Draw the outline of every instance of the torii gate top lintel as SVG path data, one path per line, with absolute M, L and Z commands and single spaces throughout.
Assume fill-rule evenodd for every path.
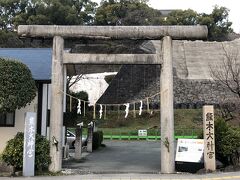
M 47 25 L 19 25 L 18 29 L 18 33 L 20 36 L 31 37 L 52 37 L 56 36 L 69 37 L 80 37 L 98 39 L 148 39 L 153 40 L 160 39 L 165 36 L 171 36 L 172 39 L 177 39 L 181 40 L 188 39 L 192 40 L 197 39 L 206 39 L 208 32 L 207 26 L 203 26 L 199 25 L 195 26 L 69 26 Z

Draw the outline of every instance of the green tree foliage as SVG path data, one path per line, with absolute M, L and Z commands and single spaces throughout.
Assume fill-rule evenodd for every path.
M 119 0 L 121 1 L 113 0 L 103 0 L 100 7 L 98 8 L 97 9 L 95 19 L 95 24 L 100 25 L 155 25 L 159 24 L 159 18 L 161 15 L 160 11 L 149 7 L 146 3 L 148 1 L 133 0 L 127 1 Z
M 233 31 L 231 27 L 232 24 L 233 23 L 228 20 L 229 10 L 227 9 L 228 8 L 215 6 L 211 14 L 200 14 L 198 18 L 198 23 L 201 25 L 207 25 L 208 27 L 209 35 L 208 33 L 209 40 L 225 40 L 227 35 Z
M 28 0 L 1 0 L 0 3 L 0 15 L 1 13 L 0 20 L 0 29 L 7 29 L 12 27 L 14 22 L 14 18 L 21 13 L 24 12 L 28 4 Z
M 230 164 L 237 165 L 239 157 L 238 150 L 240 147 L 240 129 L 237 129 L 232 127 L 226 123 L 227 122 L 222 119 L 220 119 L 215 122 L 215 139 L 216 153 L 217 159 L 219 159 L 221 161 L 226 165 Z
M 93 24 L 93 17 L 95 13 L 95 9 L 98 4 L 89 0 L 2 0 L 0 3 L 0 10 L 1 14 L 0 23 L 0 29 L 7 29 L 9 26 L 13 29 L 17 27 L 17 25 L 22 24 L 35 24 L 46 25 L 50 24 L 63 25 L 70 25 L 89 24 Z
M 91 24 L 100 25 L 199 25 L 207 25 L 209 32 L 208 40 L 226 41 L 228 33 L 232 32 L 231 25 L 232 24 L 228 19 L 229 12 L 228 8 L 215 6 L 211 14 L 202 13 L 200 14 L 190 9 L 186 10 L 176 10 L 171 12 L 167 17 L 163 17 L 160 11 L 148 6 L 148 0 L 103 0 L 98 8 L 96 8 L 97 4 L 91 0 L 0 0 L 0 30 L 14 30 L 20 24 L 32 24 L 49 25 L 53 24 L 60 25 L 93 25 Z
M 96 10 L 95 23 L 98 25 L 207 25 L 209 32 L 208 37 L 209 40 L 215 40 L 222 41 L 227 39 L 227 35 L 233 31 L 231 27 L 232 23 L 228 19 L 229 12 L 228 8 L 215 6 L 211 14 L 201 13 L 200 14 L 190 9 L 186 10 L 175 10 L 170 13 L 166 17 L 162 16 L 160 11 L 149 7 L 146 3 L 138 0 L 125 1 L 109 0 L 103 0 L 100 7 Z
M 190 9 L 186 10 L 175 10 L 170 13 L 167 17 L 162 17 L 161 20 L 161 24 L 166 25 L 195 25 L 197 24 L 197 20 L 198 16 L 197 12 L 194 11 Z
M 215 6 L 211 14 L 204 14 L 206 13 L 199 14 L 196 12 L 190 9 L 186 10 L 176 10 L 171 12 L 166 18 L 162 18 L 161 20 L 161 24 L 166 25 L 206 25 L 208 28 L 208 39 L 211 40 L 216 40 L 220 41 L 225 40 L 228 34 L 233 31 L 231 27 L 232 23 L 228 21 L 229 10 L 227 9 L 228 8 Z
M 0 85 L 1 83 L 0 90 L 0 112 L 12 112 L 23 107 L 24 107 L 33 100 L 36 95 L 36 87 L 35 82 L 33 79 L 30 71 L 26 65 L 22 63 L 17 61 L 11 60 L 1 59 L 0 57 Z
M 15 32 L 7 31 L 3 30 L 1 31 L 0 29 L 0 48 L 7 48 L 11 47 L 12 48 L 23 47 L 24 45 L 22 41 L 20 40 Z
M 17 133 L 15 137 L 7 142 L 7 145 L 4 150 L 2 154 L 2 160 L 9 165 L 11 165 L 17 169 L 22 169 L 23 165 L 23 152 L 24 138 L 24 134 L 19 132 L 20 133 Z M 45 168 L 47 168 L 51 161 L 50 156 L 50 150 L 49 141 L 44 137 L 36 133 L 35 157 L 35 163 L 36 169 L 41 170 Z

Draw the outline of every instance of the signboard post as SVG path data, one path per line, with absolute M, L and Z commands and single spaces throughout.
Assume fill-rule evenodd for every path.
M 214 109 L 212 105 L 210 106 L 203 106 L 203 120 L 204 128 L 203 126 L 204 132 L 204 163 L 206 171 L 215 171 L 216 169 L 215 150 L 215 145 L 214 126 Z
M 27 112 L 25 116 L 25 120 L 24 139 L 24 143 L 23 162 L 23 176 L 34 176 L 35 156 L 35 142 L 36 124 L 36 113 L 31 112 Z

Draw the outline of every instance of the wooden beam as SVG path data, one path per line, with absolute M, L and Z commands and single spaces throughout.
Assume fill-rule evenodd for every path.
M 161 60 L 159 55 L 155 54 L 74 54 L 65 52 L 63 55 L 63 63 L 66 64 L 112 64 L 157 64 L 161 63 L 162 60 Z
M 45 25 L 18 25 L 18 33 L 20 36 L 33 37 L 52 37 L 56 36 L 69 37 L 80 37 L 98 39 L 156 39 L 160 39 L 165 36 L 170 36 L 174 39 L 206 39 L 208 34 L 207 26 L 199 26 L 201 25 L 193 26 L 67 26 Z

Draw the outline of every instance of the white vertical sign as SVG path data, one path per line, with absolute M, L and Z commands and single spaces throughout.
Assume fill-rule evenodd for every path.
M 35 156 L 35 142 L 36 124 L 36 113 L 31 112 L 27 112 L 25 116 L 25 120 L 24 139 L 24 143 L 23 162 L 23 176 L 34 176 Z
M 215 145 L 214 126 L 214 108 L 211 104 L 211 106 L 203 106 L 203 110 L 204 134 L 204 159 L 205 169 L 208 171 L 215 171 L 216 169 L 215 150 Z

